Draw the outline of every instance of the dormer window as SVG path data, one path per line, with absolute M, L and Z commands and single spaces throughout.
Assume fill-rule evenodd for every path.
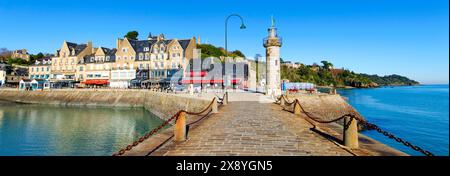
M 109 61 L 110 60 L 110 56 L 106 56 L 106 61 Z
M 94 57 L 91 57 L 90 60 L 92 63 L 94 61 Z
M 149 47 L 144 47 L 143 51 L 146 52 L 150 51 L 149 50 Z

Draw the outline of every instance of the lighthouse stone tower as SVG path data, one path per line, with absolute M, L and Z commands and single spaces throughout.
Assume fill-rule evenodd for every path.
M 264 39 L 264 46 L 266 49 L 266 95 L 272 96 L 276 96 L 281 95 L 281 85 L 280 64 L 281 66 L 280 59 L 280 48 L 282 44 L 282 39 L 278 37 L 277 33 L 277 29 L 275 26 L 275 22 L 272 16 L 272 25 L 268 30 L 268 35 L 269 36 Z

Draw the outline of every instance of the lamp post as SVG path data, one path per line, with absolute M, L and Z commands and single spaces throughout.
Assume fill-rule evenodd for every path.
M 222 70 L 223 68 L 222 75 L 222 89 L 224 92 L 225 88 L 224 80 L 225 70 L 225 60 L 228 55 L 227 44 L 227 39 L 228 33 L 227 35 L 228 28 L 227 30 L 228 25 L 228 21 L 231 17 L 236 16 L 234 17 L 239 17 L 241 21 L 241 24 L 240 29 L 246 29 L 246 26 L 244 25 L 244 21 L 242 17 L 238 14 L 232 14 L 228 16 L 225 21 L 225 56 L 226 56 L 223 63 L 221 64 L 223 65 Z

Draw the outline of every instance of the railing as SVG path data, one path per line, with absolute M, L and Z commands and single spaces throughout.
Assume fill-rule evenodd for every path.
M 174 137 L 174 141 L 178 142 L 185 141 L 187 137 L 187 131 L 191 125 L 193 125 L 199 122 L 205 118 L 212 113 L 218 113 L 218 109 L 219 105 L 218 104 L 226 105 L 228 102 L 228 93 L 225 93 L 222 98 L 214 97 L 208 106 L 199 112 L 190 112 L 183 110 L 179 111 L 170 118 L 163 122 L 161 125 L 145 134 L 137 140 L 112 155 L 115 156 L 120 156 L 124 154 L 132 149 L 141 143 L 146 140 L 151 136 L 155 134 L 169 124 L 172 120 L 176 120 L 175 121 L 174 135 L 171 137 Z M 186 115 L 199 116 L 203 114 L 204 115 L 195 121 L 188 124 L 186 124 Z M 207 112 L 206 114 L 203 113 Z
M 358 124 L 364 127 L 369 130 L 376 130 L 377 132 L 382 134 L 390 139 L 392 139 L 410 148 L 427 156 L 434 156 L 434 154 L 430 152 L 408 142 L 380 128 L 376 125 L 369 122 L 352 113 L 348 113 L 340 116 L 332 120 L 320 120 L 323 119 L 319 117 L 310 112 L 307 112 L 303 107 L 298 98 L 291 102 L 290 103 L 285 95 L 281 95 L 276 102 L 283 106 L 289 106 L 294 105 L 293 112 L 295 114 L 300 114 L 302 112 L 310 119 L 318 123 L 331 123 L 339 121 L 344 119 L 344 132 L 343 139 L 345 147 L 354 148 L 359 148 L 358 139 Z

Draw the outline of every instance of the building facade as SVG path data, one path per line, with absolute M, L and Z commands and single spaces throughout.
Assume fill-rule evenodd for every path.
M 12 53 L 11 57 L 14 58 L 19 58 L 24 60 L 29 61 L 30 57 L 30 56 L 26 49 L 22 49 L 20 50 L 14 50 Z
M 23 79 L 28 79 L 28 68 L 24 67 L 14 67 L 16 68 L 11 68 L 11 69 L 6 71 L 5 84 L 6 85 L 4 86 L 17 88 L 19 84 L 19 82 Z
M 92 54 L 94 49 L 92 46 L 92 42 L 87 42 L 87 44 L 80 44 L 69 42 L 64 41 L 60 49 L 56 53 L 55 57 L 52 58 L 51 74 L 52 76 L 50 80 L 52 87 L 73 87 L 74 83 L 78 82 L 82 80 L 82 76 L 78 74 L 77 68 L 77 64 L 87 55 Z
M 30 65 L 28 69 L 29 77 L 31 79 L 43 79 L 47 80 L 50 79 L 51 75 L 51 66 L 52 66 L 51 62 L 51 58 L 50 57 L 48 58 L 44 58 L 36 60 L 34 64 Z
M 77 74 L 82 86 L 93 87 L 105 87 L 109 85 L 109 81 L 111 77 L 111 70 L 112 66 L 115 61 L 115 57 L 116 49 L 111 49 L 103 47 L 100 47 L 96 49 L 95 53 L 90 55 L 86 55 L 79 63 L 77 67 Z
M 196 39 L 194 38 L 182 40 L 174 39 L 165 39 L 164 35 L 154 36 L 150 35 L 145 40 L 117 39 L 117 45 L 116 60 L 113 65 L 111 73 L 110 87 L 125 88 L 141 84 L 145 82 L 156 82 L 161 83 L 170 78 L 174 74 L 185 67 L 189 60 L 193 58 L 196 47 Z

